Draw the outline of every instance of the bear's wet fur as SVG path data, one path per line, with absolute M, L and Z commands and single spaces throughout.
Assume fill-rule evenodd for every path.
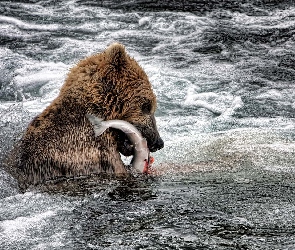
M 124 175 L 128 173 L 121 159 L 120 152 L 124 155 L 132 155 L 132 147 L 124 134 L 116 129 L 109 129 L 99 137 L 95 137 L 93 127 L 85 116 L 87 114 L 92 114 L 106 120 L 119 119 L 127 121 L 136 126 L 147 140 L 150 151 L 155 151 L 163 147 L 163 143 L 156 126 L 154 115 L 156 108 L 156 98 L 146 74 L 136 61 L 127 54 L 123 45 L 114 43 L 101 53 L 93 55 L 81 61 L 71 69 L 62 87 L 58 96 L 41 114 L 34 118 L 13 151 L 14 160 L 8 160 L 10 173 L 17 178 L 23 188 L 57 178 L 82 176 L 102 173 L 105 174 Z

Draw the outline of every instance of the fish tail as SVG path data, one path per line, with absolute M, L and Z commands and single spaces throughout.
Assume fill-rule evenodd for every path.
M 99 136 L 109 127 L 105 125 L 105 123 L 102 118 L 97 117 L 90 114 L 86 114 L 86 116 L 93 126 L 95 134 L 95 136 Z

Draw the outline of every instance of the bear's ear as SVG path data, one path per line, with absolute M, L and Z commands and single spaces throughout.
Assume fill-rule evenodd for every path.
M 118 43 L 112 43 L 105 51 L 105 53 L 106 57 L 110 64 L 112 64 L 116 68 L 118 69 L 126 64 L 127 60 L 127 55 L 125 49 L 123 45 Z

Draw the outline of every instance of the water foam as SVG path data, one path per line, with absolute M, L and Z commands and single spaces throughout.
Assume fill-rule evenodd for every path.
M 45 224 L 45 220 L 51 217 L 56 215 L 54 211 L 47 211 L 42 213 L 31 216 L 25 217 L 21 216 L 14 219 L 0 221 L 0 227 L 2 228 L 1 237 L 11 239 L 9 240 L 16 241 L 20 241 L 30 235 L 32 230 L 40 230 Z
M 15 25 L 16 26 L 21 29 L 27 30 L 31 30 L 48 31 L 52 31 L 57 30 L 61 27 L 59 25 L 55 24 L 46 24 L 42 25 L 38 24 L 33 24 L 25 22 L 17 18 L 13 17 L 4 16 L 0 16 L 0 22 L 2 22 Z
M 14 81 L 18 87 L 22 87 L 26 89 L 35 88 L 38 86 L 51 81 L 59 82 L 59 86 L 63 82 L 62 79 L 64 78 L 69 66 L 61 62 L 56 63 L 52 62 L 38 61 L 27 61 L 22 68 L 15 69 L 15 74 Z

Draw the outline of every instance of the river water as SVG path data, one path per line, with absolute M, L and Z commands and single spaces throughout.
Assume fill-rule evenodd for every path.
M 41 188 L 20 193 L 14 180 L 0 168 L 0 249 L 295 249 L 295 84 L 295 6 L 293 1 L 242 1 L 237 7 L 237 2 L 225 1 L 213 6 L 211 1 L 194 4 L 194 8 L 174 8 L 153 10 L 128 3 L 123 8 L 111 9 L 112 1 L 82 1 L 74 0 L 56 1 L 48 0 L 32 1 L 0 1 L 0 157 L 1 161 L 34 116 L 40 112 L 56 97 L 69 69 L 82 59 L 105 49 L 110 43 L 117 41 L 124 44 L 129 54 L 135 58 L 148 74 L 158 99 L 157 121 L 160 133 L 165 142 L 165 148 L 153 154 L 159 177 L 130 180 L 72 180 L 46 191 Z

